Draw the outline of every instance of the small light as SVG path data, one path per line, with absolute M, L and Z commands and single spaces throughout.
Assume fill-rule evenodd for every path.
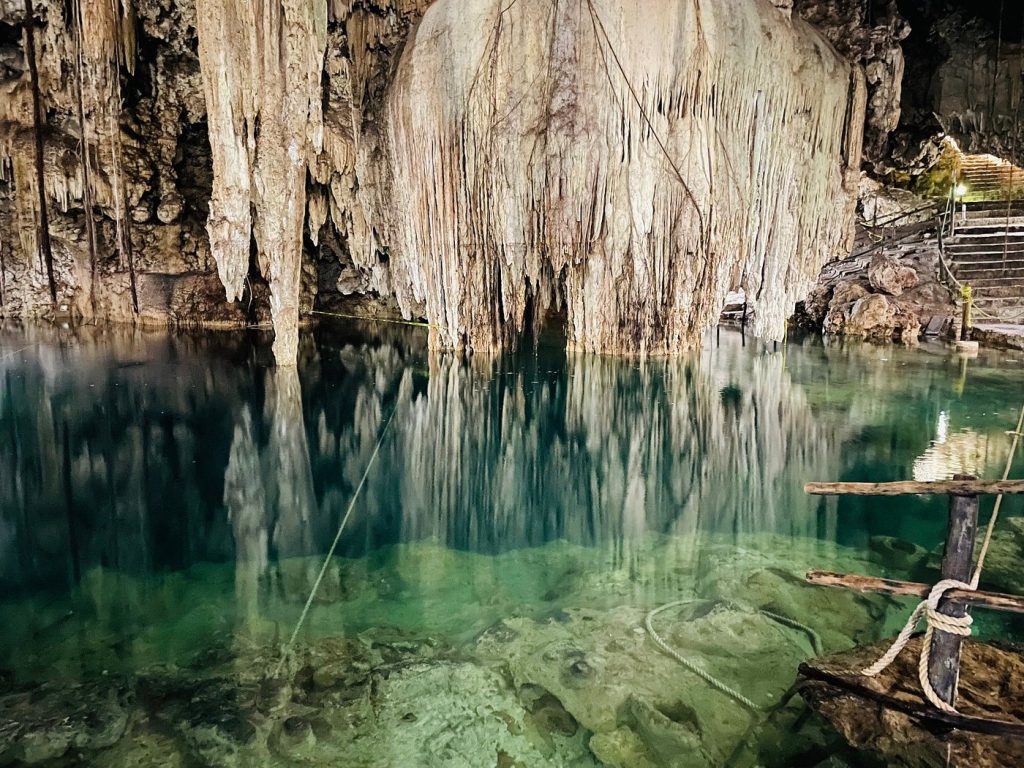
M 954 191 L 955 196 L 959 198 L 964 196 L 967 192 L 967 187 L 962 183 L 960 183 L 955 186 Z

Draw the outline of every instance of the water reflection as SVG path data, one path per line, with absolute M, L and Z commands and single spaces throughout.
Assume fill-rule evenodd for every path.
M 179 568 L 200 561 L 235 561 L 238 608 L 255 614 L 261 581 L 275 561 L 326 551 L 390 412 L 394 419 L 346 530 L 339 553 L 358 557 L 384 544 L 433 538 L 447 547 L 489 553 L 565 539 L 579 545 L 624 541 L 653 532 L 673 534 L 768 531 L 831 540 L 843 538 L 839 504 L 805 497 L 801 485 L 811 478 L 883 479 L 968 466 L 979 473 L 1003 460 L 1006 427 L 1022 380 L 1018 361 L 979 362 L 965 392 L 959 362 L 939 353 L 805 343 L 764 347 L 723 331 L 692 359 L 637 362 L 597 356 L 570 356 L 541 344 L 492 362 L 429 356 L 424 335 L 403 328 L 320 329 L 304 341 L 300 371 L 270 369 L 264 339 L 224 335 L 193 337 L 130 331 L 7 329 L 0 341 L 0 470 L 0 590 L 72 584 L 94 565 L 135 573 Z M 929 448 L 940 413 L 950 433 Z

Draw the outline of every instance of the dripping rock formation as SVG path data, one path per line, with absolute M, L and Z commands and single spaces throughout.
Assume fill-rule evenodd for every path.
M 0 11 L 0 316 L 237 326 L 272 321 L 278 363 L 295 363 L 300 318 L 314 310 L 381 312 L 429 321 L 433 346 L 493 351 L 549 317 L 563 323 L 569 344 L 578 349 L 631 354 L 673 353 L 689 346 L 715 321 L 729 289 L 741 285 L 758 301 L 755 332 L 779 339 L 792 306 L 807 292 L 824 261 L 849 252 L 867 94 L 861 62 L 850 63 L 786 1 L 652 2 L 638 10 L 622 0 L 555 3 L 539 0 L 379 0 L 369 3 L 213 0 L 37 1 L 31 16 L 22 3 L 3 1 Z M 874 86 L 871 99 L 880 132 L 894 91 Z M 27 66 L 31 40 L 36 67 Z

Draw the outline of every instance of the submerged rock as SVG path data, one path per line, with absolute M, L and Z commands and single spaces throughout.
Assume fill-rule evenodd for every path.
M 0 765 L 19 764 L 33 765 L 55 760 L 74 750 L 89 755 L 112 746 L 122 737 L 128 724 L 131 697 L 126 686 L 105 679 L 94 684 L 71 684 L 47 683 L 35 689 L 0 696 Z
M 594 732 L 589 747 L 605 765 L 634 766 L 719 765 L 745 736 L 756 716 L 743 705 L 715 689 L 658 648 L 643 629 L 644 610 L 624 607 L 607 611 L 574 609 L 558 620 L 508 619 L 479 638 L 475 651 L 484 658 L 507 661 L 513 680 L 523 689 L 548 691 L 582 727 Z M 697 600 L 656 618 L 656 627 L 665 641 L 723 682 L 746 688 L 741 692 L 763 706 L 781 697 L 797 663 L 808 654 L 808 642 L 803 633 L 752 609 L 715 601 Z
M 801 690 L 802 695 L 853 745 L 863 750 L 869 758 L 881 759 L 885 764 L 921 768 L 940 766 L 961 766 L 975 768 L 999 768 L 1024 764 L 1024 739 L 1007 735 L 991 735 L 930 723 L 813 678 Z M 957 710 L 970 717 L 1007 720 L 1020 724 L 1024 705 L 1024 658 L 1019 651 L 1005 649 L 967 640 L 963 645 Z M 810 668 L 844 676 L 856 684 L 921 709 L 927 709 L 917 677 L 917 664 L 922 638 L 914 638 L 892 665 L 874 678 L 861 677 L 855 673 L 874 661 L 889 647 L 887 641 L 814 661 Z
M 888 568 L 906 574 L 911 574 L 921 567 L 926 565 L 930 556 L 929 550 L 915 543 L 889 536 L 873 536 L 869 539 L 868 546 L 881 564 Z

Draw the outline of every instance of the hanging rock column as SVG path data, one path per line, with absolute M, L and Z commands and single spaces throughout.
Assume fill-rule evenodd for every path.
M 207 230 L 211 249 L 229 300 L 241 298 L 249 270 L 251 243 L 255 240 L 259 271 L 268 279 L 271 291 L 271 312 L 275 331 L 274 354 L 279 365 L 295 365 L 297 352 L 302 237 L 306 206 L 306 173 L 323 146 L 320 83 L 326 41 L 327 13 L 326 0 L 197 0 L 197 27 L 213 163 L 213 186 Z
M 394 194 L 389 261 L 395 294 L 402 309 L 422 303 L 442 345 L 484 351 L 504 345 L 522 329 L 530 312 L 564 301 L 571 347 L 622 354 L 672 354 L 693 345 L 717 318 L 728 290 L 739 282 L 757 302 L 756 334 L 781 339 L 786 318 L 827 259 L 843 252 L 850 242 L 865 102 L 864 78 L 811 27 L 768 0 L 518 0 L 439 0 L 429 7 L 407 43 L 389 95 L 388 131 Z

